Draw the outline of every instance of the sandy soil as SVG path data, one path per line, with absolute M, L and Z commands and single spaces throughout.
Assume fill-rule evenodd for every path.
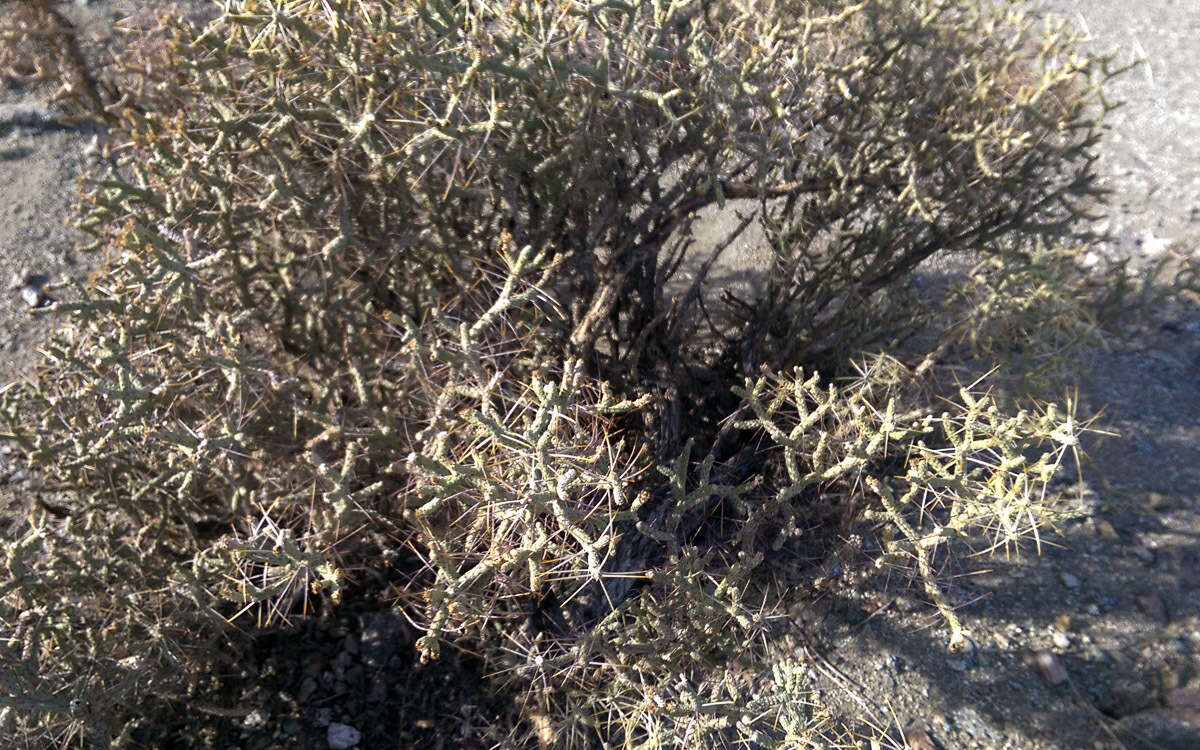
M 960 657 L 943 652 L 945 633 L 912 627 L 926 614 L 896 587 L 869 586 L 844 599 L 823 602 L 830 614 L 823 631 L 832 660 L 884 714 L 923 730 L 944 748 L 1200 748 L 1200 309 L 1194 307 L 1141 320 L 1137 338 L 1091 354 L 1079 384 L 1083 413 L 1103 413 L 1096 427 L 1116 434 L 1089 439 L 1080 506 L 1086 517 L 1065 527 L 1040 556 L 962 566 L 952 589 L 965 625 L 972 631 L 974 650 Z M 1200 78 L 1196 64 L 1200 34 L 1200 3 L 1171 0 L 1045 0 L 1037 4 L 1077 28 L 1097 51 L 1116 51 L 1119 61 L 1143 58 L 1145 62 L 1113 83 L 1110 97 L 1126 103 L 1109 116 L 1110 135 L 1102 147 L 1102 168 L 1112 193 L 1108 227 L 1115 237 L 1103 252 L 1144 266 L 1168 253 L 1200 254 Z M 1033 649 L 1064 667 L 1066 679 L 1052 686 L 1034 661 Z

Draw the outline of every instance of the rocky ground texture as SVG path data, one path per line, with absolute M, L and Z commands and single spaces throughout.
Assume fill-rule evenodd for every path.
M 1200 298 L 1189 308 L 1155 313 L 1138 323 L 1138 334 L 1090 353 L 1079 386 L 1081 414 L 1102 413 L 1086 446 L 1090 456 L 1070 494 L 1078 519 L 1063 526 L 1061 535 L 1044 539 L 1040 556 L 1029 548 L 1004 560 L 969 559 L 952 572 L 951 595 L 972 638 L 969 651 L 950 655 L 934 611 L 913 595 L 910 582 L 880 578 L 817 598 L 799 617 L 813 623 L 814 644 L 833 669 L 817 670 L 825 701 L 853 716 L 861 712 L 848 691 L 907 733 L 912 748 L 1027 750 L 1038 748 L 1200 748 Z M 229 748 L 454 747 L 506 706 L 478 691 L 482 676 L 469 663 L 416 665 L 411 644 L 415 633 L 399 613 L 367 601 L 280 630 L 247 638 L 245 651 L 214 669 L 203 699 L 166 696 L 149 707 L 138 738 L 143 745 Z M 1111 97 L 1127 103 L 1111 115 L 1103 166 L 1114 192 L 1108 226 L 1114 240 L 1096 251 L 1147 266 L 1160 258 L 1200 254 L 1200 75 L 1195 73 L 1200 4 L 1191 0 L 1041 0 L 1037 5 L 1082 31 L 1096 48 L 1146 60 L 1114 84 Z M 46 106 L 43 90 L 0 88 L 0 381 L 32 377 L 37 345 L 55 322 L 37 311 L 71 279 L 86 279 L 98 260 L 77 253 L 81 237 L 69 226 L 75 178 L 100 159 L 102 133 L 88 125 L 64 126 Z M 131 2 L 72 3 L 68 8 L 94 43 L 104 43 L 115 19 L 133 6 Z M 36 491 L 36 481 L 0 455 L 0 476 L 8 502 L 23 506 Z M 844 575 L 836 564 L 827 575 Z
M 1042 554 L 983 561 L 956 570 L 950 592 L 973 639 L 966 654 L 947 654 L 941 647 L 946 638 L 922 604 L 882 581 L 820 604 L 829 614 L 820 630 L 831 661 L 879 713 L 913 729 L 911 744 L 917 748 L 922 734 L 944 748 L 1132 748 L 1182 750 L 1200 747 L 1200 298 L 1176 311 L 1154 310 L 1133 324 L 1134 334 L 1088 354 L 1079 381 L 1080 414 L 1101 414 L 1086 442 L 1083 482 L 1072 489 L 1079 518 L 1043 544 Z M 1134 5 L 1107 0 L 1044 0 L 1036 4 L 1081 32 L 1095 51 L 1116 51 L 1119 61 L 1143 60 L 1111 86 L 1110 98 L 1125 104 L 1109 115 L 1101 167 L 1112 193 L 1109 215 L 1102 225 L 1113 237 L 1095 253 L 1143 268 L 1200 252 L 1200 76 L 1195 65 L 1195 40 L 1200 34 L 1200 4 L 1179 0 L 1148 0 Z M 932 629 L 913 628 L 924 617 Z

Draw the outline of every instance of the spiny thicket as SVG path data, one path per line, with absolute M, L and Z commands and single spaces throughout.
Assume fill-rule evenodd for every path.
M 951 647 L 965 636 L 933 573 L 952 540 L 1005 548 L 1051 520 L 1044 489 L 1079 432 L 1069 404 L 1012 410 L 969 388 L 935 402 L 926 379 L 950 347 L 992 352 L 1014 337 L 1036 337 L 1025 296 L 1034 288 L 1061 309 L 1049 353 L 1090 327 L 1084 283 L 1044 286 L 1016 274 L 1034 258 L 1066 280 L 1097 191 L 1093 166 L 1108 61 L 1080 54 L 1061 28 L 1034 24 L 1013 3 L 940 0 L 681 2 L 234 0 L 204 29 L 171 23 L 149 30 L 80 102 L 109 120 L 117 168 L 84 184 L 85 228 L 108 258 L 103 272 L 58 309 L 69 321 L 47 345 L 38 380 L 3 392 L 7 437 L 72 501 L 66 518 L 37 513 L 9 527 L 0 604 L 6 734 L 79 719 L 100 744 L 119 736 L 147 690 L 184 690 L 192 670 L 235 628 L 293 617 L 371 583 L 361 572 L 389 550 L 411 553 L 393 600 L 426 630 L 416 646 L 427 660 L 454 646 L 480 655 L 523 711 L 507 743 L 657 745 L 787 744 L 813 730 L 798 666 L 772 649 L 805 571 L 851 528 L 871 536 L 874 567 L 909 566 L 949 626 Z M 720 292 L 710 277 L 751 222 L 770 252 L 750 298 Z M 918 297 L 908 282 L 927 259 L 971 258 L 970 294 Z M 703 209 L 734 201 L 747 212 L 728 238 L 700 254 L 691 231 Z M 931 325 L 952 316 L 935 349 L 902 362 L 883 349 L 911 332 L 918 306 Z M 16 31 L 47 22 L 34 2 Z M 44 54 L 57 35 L 24 38 Z

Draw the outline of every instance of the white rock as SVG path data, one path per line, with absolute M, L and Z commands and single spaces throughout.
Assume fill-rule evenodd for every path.
M 1031 652 L 1028 656 L 1028 663 L 1033 666 L 1045 681 L 1052 686 L 1067 681 L 1069 677 L 1061 661 L 1055 653 L 1045 650 Z
M 53 301 L 46 293 L 46 287 L 50 281 L 49 277 L 40 273 L 30 273 L 23 276 L 14 273 L 12 288 L 17 291 L 28 306 L 33 308 L 40 307 Z
M 1156 256 L 1161 254 L 1167 250 L 1174 240 L 1169 238 L 1157 237 L 1152 232 L 1148 232 L 1143 235 L 1141 242 L 1141 247 L 1144 254 L 1150 256 Z
M 20 290 L 20 294 L 25 303 L 30 307 L 36 308 L 41 304 L 42 298 L 42 293 L 38 288 L 30 286 L 23 286 Z
M 269 716 L 263 709 L 253 709 L 243 720 L 242 725 L 249 729 L 260 729 L 266 726 L 269 720 Z
M 357 745 L 361 739 L 361 733 L 356 729 L 350 726 L 339 723 L 332 723 L 328 726 L 327 733 L 327 743 L 332 750 L 347 750 Z

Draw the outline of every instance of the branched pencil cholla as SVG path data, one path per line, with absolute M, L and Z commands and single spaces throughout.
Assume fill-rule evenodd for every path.
M 5 437 L 76 500 L 67 519 L 36 514 L 9 527 L 0 600 L 7 736 L 35 740 L 72 717 L 63 694 L 90 702 L 87 730 L 103 745 L 138 724 L 148 694 L 188 695 L 235 630 L 279 623 L 355 598 L 394 604 L 425 631 L 415 645 L 427 661 L 457 649 L 476 656 L 512 711 L 470 729 L 469 746 L 797 747 L 827 739 L 821 711 L 802 709 L 806 678 L 780 651 L 794 605 L 842 537 L 862 540 L 856 574 L 904 566 L 945 618 L 949 646 L 965 637 L 936 573 L 944 556 L 1023 543 L 1055 521 L 1044 489 L 1083 429 L 1069 403 L 1058 407 L 946 384 L 941 363 L 955 355 L 1035 350 L 1041 374 L 1068 374 L 1071 348 L 1118 300 L 1078 275 L 1079 219 L 1095 207 L 1094 151 L 1112 60 L 1083 55 L 1063 28 L 1036 23 L 1007 0 L 660 2 L 230 0 L 206 29 L 164 19 L 94 90 L 121 162 L 117 175 L 87 182 L 82 228 L 115 257 L 81 300 L 58 303 L 70 320 L 46 345 L 38 380 L 0 391 Z M 733 201 L 759 229 L 766 266 L 749 294 L 710 295 L 738 232 L 700 258 L 689 234 L 698 216 Z M 979 261 L 961 294 L 922 295 L 909 279 L 933 259 Z M 59 33 L 25 40 L 46 48 Z
M 171 228 L 164 222 L 159 222 L 156 227 L 162 235 L 175 243 L 188 267 L 194 270 L 219 261 L 224 255 L 224 250 L 212 251 L 200 240 L 200 233 L 196 230 L 183 229 L 181 232 Z

